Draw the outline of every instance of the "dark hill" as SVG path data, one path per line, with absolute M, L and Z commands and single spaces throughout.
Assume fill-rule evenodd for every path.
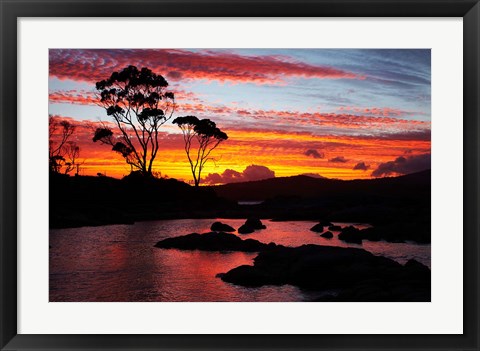
M 430 170 L 404 176 L 378 179 L 345 181 L 298 176 L 224 185 L 215 187 L 194 187 L 174 179 L 145 178 L 134 176 L 121 179 L 82 176 L 72 177 L 53 174 L 50 178 L 50 228 L 89 226 L 124 223 L 146 220 L 190 218 L 256 218 L 280 220 L 326 220 L 334 222 L 351 222 L 368 223 L 375 226 L 375 232 L 369 233 L 368 238 L 385 238 L 391 241 L 413 240 L 423 242 L 430 242 L 431 194 Z M 240 200 L 263 200 L 261 205 L 241 206 L 236 203 Z
M 218 196 L 235 201 L 258 200 L 264 200 L 282 197 L 295 197 L 310 198 L 338 196 L 372 196 L 405 197 L 423 197 L 430 193 L 431 175 L 431 171 L 428 170 L 399 177 L 393 177 L 364 180 L 352 180 L 348 181 L 333 179 L 317 178 L 301 175 L 297 176 L 273 178 L 264 180 L 240 183 L 232 183 L 214 187 L 215 191 Z
M 89 226 L 124 223 L 130 223 L 143 220 L 184 218 L 213 217 L 216 210 L 230 207 L 228 201 L 219 198 L 211 188 L 205 187 L 196 188 L 175 179 L 128 177 L 121 179 L 105 177 L 81 176 L 70 177 L 65 175 L 51 174 L 50 179 L 49 197 L 50 211 L 50 228 Z
M 218 196 L 234 201 L 249 200 L 263 200 L 262 204 L 254 206 L 242 206 L 252 215 L 262 218 L 271 218 L 278 221 L 287 220 L 324 220 L 340 222 L 351 222 L 368 223 L 382 229 L 380 237 L 392 240 L 413 240 L 423 242 L 430 242 L 431 202 L 431 170 L 398 177 L 365 180 L 355 180 L 347 181 L 331 179 L 322 179 L 305 176 L 299 176 L 269 179 L 260 181 L 222 185 L 214 188 Z

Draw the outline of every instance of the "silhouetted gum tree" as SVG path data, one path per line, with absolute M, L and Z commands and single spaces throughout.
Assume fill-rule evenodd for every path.
M 160 127 L 173 116 L 174 108 L 174 93 L 165 91 L 169 83 L 161 75 L 157 75 L 147 68 L 138 69 L 134 66 L 129 66 L 119 72 L 113 72 L 110 78 L 96 83 L 96 88 L 99 93 L 100 105 L 105 108 L 107 115 L 112 117 L 121 134 L 115 138 L 111 129 L 104 127 L 96 130 L 93 138 L 94 142 L 99 141 L 112 146 L 112 150 L 120 153 L 131 167 L 137 169 L 144 175 L 152 175 L 152 166 L 159 148 L 158 136 Z
M 63 166 L 63 173 L 67 174 L 77 168 L 77 160 L 79 156 L 80 149 L 74 141 L 69 140 L 75 131 L 75 126 L 69 122 L 64 120 L 60 120 L 50 115 L 49 118 L 49 168 L 51 172 L 60 173 Z
M 191 170 L 194 180 L 195 186 L 199 185 L 201 181 L 201 174 L 205 164 L 210 158 L 211 152 L 223 141 L 228 139 L 227 134 L 220 130 L 213 121 L 206 119 L 199 119 L 194 116 L 187 116 L 183 117 L 179 117 L 173 120 L 173 123 L 178 125 L 183 134 L 185 145 L 185 149 L 190 165 Z M 191 143 L 195 142 L 193 146 Z

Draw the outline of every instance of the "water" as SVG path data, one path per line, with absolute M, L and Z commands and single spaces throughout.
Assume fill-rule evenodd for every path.
M 130 225 L 118 225 L 50 230 L 50 301 L 235 301 L 307 301 L 318 297 L 318 293 L 305 292 L 293 286 L 266 286 L 259 288 L 245 288 L 224 282 L 215 275 L 243 264 L 252 264 L 257 254 L 237 252 L 226 253 L 193 251 L 167 250 L 152 247 L 156 242 L 165 238 L 196 232 L 201 233 L 209 231 L 210 225 L 218 219 L 185 219 L 141 222 Z M 287 246 L 299 246 L 307 243 L 347 247 L 362 247 L 376 255 L 382 255 L 403 263 L 412 258 L 430 266 L 430 245 L 420 245 L 412 243 L 393 243 L 364 241 L 363 245 L 349 244 L 342 242 L 335 237 L 329 240 L 309 230 L 317 222 L 303 221 L 275 222 L 263 221 L 267 228 L 248 235 L 239 235 L 243 238 L 253 238 L 265 243 L 273 242 Z M 219 219 L 223 222 L 238 228 L 245 220 Z M 354 224 L 359 228 L 364 228 L 368 225 Z M 348 223 L 334 223 L 344 226 Z
M 265 201 L 238 201 L 238 205 L 249 206 L 262 204 Z

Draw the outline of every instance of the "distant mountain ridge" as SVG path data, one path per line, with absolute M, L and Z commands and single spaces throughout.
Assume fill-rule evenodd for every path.
M 424 198 L 430 193 L 431 181 L 431 170 L 423 171 L 402 176 L 362 180 L 343 180 L 323 178 L 316 178 L 304 175 L 272 178 L 263 180 L 238 183 L 231 183 L 212 187 L 219 196 L 230 200 L 239 201 L 258 201 L 281 197 L 291 197 L 314 198 L 320 197 L 359 196 L 402 197 L 400 198 L 411 197 L 415 198 L 420 197 Z

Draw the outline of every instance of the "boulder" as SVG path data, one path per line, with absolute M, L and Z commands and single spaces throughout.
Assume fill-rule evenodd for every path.
M 321 220 L 319 224 L 322 226 L 327 227 L 334 225 L 330 222 L 325 220 Z
M 248 234 L 252 233 L 256 230 L 262 229 L 266 229 L 266 226 L 262 223 L 260 219 L 252 217 L 247 219 L 245 223 L 237 230 L 241 234 Z
M 312 245 L 304 245 L 296 248 L 278 246 L 260 252 L 254 260 L 253 266 L 241 266 L 233 269 L 219 276 L 223 281 L 242 286 L 253 287 L 268 285 L 278 285 L 289 284 L 303 289 L 315 291 L 335 290 L 339 291 L 338 295 L 327 297 L 332 301 L 430 301 L 430 270 L 413 261 L 404 266 L 390 259 L 372 254 L 362 249 Z
M 195 250 L 210 251 L 232 251 L 255 252 L 275 248 L 277 245 L 273 243 L 267 244 L 251 239 L 244 240 L 233 234 L 218 232 L 211 232 L 203 234 L 194 233 L 182 236 L 164 239 L 156 243 L 154 247 L 168 249 Z
M 247 224 L 243 224 L 243 225 L 239 227 L 238 232 L 238 233 L 243 234 L 249 234 L 254 232 L 255 230 L 255 229 L 251 227 L 246 225 Z
M 325 238 L 329 239 L 333 238 L 333 233 L 332 233 L 329 231 L 326 232 L 320 235 L 321 236 Z
M 322 233 L 324 231 L 324 227 L 320 224 L 318 224 L 314 225 L 311 229 L 310 227 L 310 230 L 318 233 Z
M 235 230 L 235 229 L 227 224 L 222 223 L 217 221 L 212 224 L 210 229 L 213 231 L 224 232 L 234 232 Z
M 256 230 L 262 229 L 266 229 L 266 228 L 265 224 L 264 226 L 260 219 L 252 217 L 246 220 L 245 225 Z
M 429 243 L 431 238 L 431 233 L 430 222 L 425 222 L 405 221 L 401 222 L 375 223 L 375 226 L 361 230 L 361 235 L 364 240 L 376 241 L 383 240 L 394 243 L 401 243 L 409 240 L 421 243 Z
M 339 239 L 348 243 L 362 244 L 362 237 L 359 229 L 356 228 L 352 226 L 348 226 L 348 227 L 343 228 L 341 232 L 338 236 Z
M 341 231 L 342 229 L 342 227 L 337 225 L 332 225 L 327 228 L 331 231 Z

